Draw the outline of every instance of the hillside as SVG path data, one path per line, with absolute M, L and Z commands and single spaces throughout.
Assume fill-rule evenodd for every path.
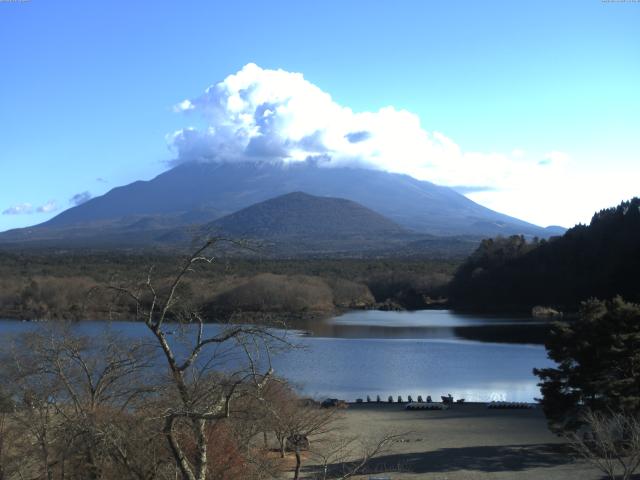
M 0 243 L 39 243 L 67 245 L 71 237 L 73 246 L 103 246 L 146 245 L 172 229 L 207 223 L 257 203 L 288 193 L 301 191 L 316 196 L 342 198 L 356 202 L 380 214 L 404 228 L 418 233 L 443 236 L 456 235 L 488 236 L 518 234 L 547 237 L 551 232 L 539 227 L 485 208 L 453 190 L 404 175 L 360 168 L 324 168 L 309 162 L 288 165 L 265 163 L 186 163 L 169 170 L 148 181 L 138 181 L 112 190 L 81 205 L 68 209 L 45 223 L 0 234 Z M 135 238 L 128 234 L 132 229 L 139 233 Z
M 620 294 L 629 301 L 640 302 L 640 198 L 635 198 L 616 207 L 596 212 L 588 226 L 579 225 L 569 230 L 562 236 L 549 241 L 529 242 L 518 236 L 485 240 L 471 257 L 459 268 L 449 288 L 450 299 L 456 308 L 487 311 L 518 311 L 529 312 L 534 305 L 550 306 L 567 311 L 574 311 L 581 301 L 593 297 L 608 299 Z
M 258 241 L 262 254 L 281 256 L 322 255 L 357 256 L 374 254 L 388 256 L 390 250 L 405 247 L 414 240 L 432 237 L 407 231 L 387 218 L 355 202 L 346 199 L 314 196 L 301 192 L 293 192 L 253 205 L 203 226 L 201 236 L 214 235 L 243 240 Z M 472 244 L 468 241 L 459 247 L 459 251 L 463 256 L 465 249 L 469 250 Z M 435 246 L 428 251 L 437 252 L 439 247 Z M 177 239 L 181 233 L 177 231 L 173 233 Z
M 406 234 L 407 231 L 383 216 L 355 202 L 339 198 L 318 197 L 301 192 L 293 192 L 251 206 L 212 222 L 209 226 L 239 237 L 266 238 L 274 238 L 290 236 L 303 237 L 312 236 L 316 238 L 334 238 L 342 236 L 391 235 Z

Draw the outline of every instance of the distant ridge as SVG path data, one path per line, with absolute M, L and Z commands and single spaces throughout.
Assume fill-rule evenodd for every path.
M 443 187 L 405 175 L 361 168 L 337 168 L 321 167 L 309 162 L 296 164 L 244 163 L 184 163 L 146 182 L 138 181 L 126 186 L 116 188 L 106 194 L 63 212 L 41 226 L 46 227 L 59 227 L 99 221 L 108 221 L 128 215 L 160 215 L 181 213 L 204 208 L 215 209 L 220 217 L 251 205 L 283 194 L 300 191 L 313 195 L 343 198 L 355 201 L 385 216 L 406 228 L 429 234 L 443 235 L 473 234 L 477 235 L 518 234 L 546 236 L 544 228 L 493 211 L 479 205 L 448 187 Z
M 423 235 L 480 237 L 519 234 L 544 238 L 559 234 L 556 228 L 548 230 L 493 211 L 475 203 L 452 189 L 417 180 L 409 176 L 362 168 L 322 167 L 309 161 L 296 164 L 262 163 L 185 163 L 167 171 L 148 181 L 138 181 L 112 190 L 81 205 L 68 209 L 50 220 L 36 226 L 0 233 L 0 244 L 19 245 L 23 248 L 41 245 L 90 248 L 98 246 L 106 248 L 143 247 L 157 244 L 170 245 L 176 229 L 191 230 L 270 199 L 295 192 L 303 192 L 312 196 L 338 198 L 355 202 L 393 223 L 395 228 Z M 325 230 L 337 235 L 339 228 L 331 229 L 327 224 Z M 351 222 L 345 222 L 339 227 L 343 229 L 350 227 Z

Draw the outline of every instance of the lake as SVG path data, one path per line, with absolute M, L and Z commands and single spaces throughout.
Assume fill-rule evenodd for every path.
M 276 374 L 294 382 L 304 394 L 317 398 L 336 397 L 352 401 L 369 395 L 374 400 L 378 394 L 385 401 L 389 395 L 404 397 L 431 396 L 435 400 L 447 394 L 470 401 L 532 401 L 540 395 L 532 369 L 554 365 L 546 356 L 544 346 L 540 344 L 546 325 L 524 318 L 494 317 L 456 314 L 446 310 L 425 310 L 412 312 L 356 311 L 322 321 L 307 322 L 301 329 L 287 332 L 288 339 L 300 347 L 274 356 L 273 363 Z M 39 323 L 0 320 L 0 333 L 4 343 L 15 334 L 39 329 Z M 110 322 L 108 328 L 125 336 L 140 337 L 150 335 L 143 324 L 132 322 Z M 75 324 L 73 328 L 83 335 L 98 335 L 104 331 L 105 323 L 85 321 Z M 212 324 L 206 327 L 213 332 L 221 326 Z

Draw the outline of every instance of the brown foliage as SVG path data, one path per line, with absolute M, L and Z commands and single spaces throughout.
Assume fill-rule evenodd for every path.
M 218 295 L 215 299 L 215 305 L 220 309 L 249 311 L 272 312 L 319 311 L 330 310 L 334 307 L 332 290 L 324 280 L 318 277 L 302 275 L 278 275 L 267 273 L 252 277 L 240 285 Z
M 234 259 L 210 269 L 198 269 L 182 282 L 181 298 L 199 307 L 212 302 L 217 296 L 241 287 L 264 274 L 274 275 L 279 286 L 285 287 L 302 277 L 303 289 L 312 294 L 301 304 L 293 303 L 293 308 L 344 308 L 362 308 L 389 298 L 408 308 L 419 306 L 423 296 L 437 297 L 442 294 L 442 286 L 450 277 L 457 263 L 449 261 L 386 259 L 375 260 L 337 259 L 256 260 Z M 153 266 L 154 283 L 160 291 L 171 282 L 171 268 L 177 260 L 177 256 L 114 253 L 88 254 L 51 253 L 27 256 L 0 252 L 0 317 L 31 319 L 131 319 L 135 314 L 130 303 L 106 291 L 93 291 L 89 299 L 85 296 L 96 285 L 108 283 L 122 285 L 144 284 L 149 268 Z M 280 302 L 285 308 L 291 302 Z

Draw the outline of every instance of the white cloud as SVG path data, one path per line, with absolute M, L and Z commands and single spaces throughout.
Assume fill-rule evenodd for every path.
M 91 199 L 92 197 L 91 193 L 88 191 L 83 191 L 85 192 L 81 192 L 74 195 L 69 199 L 69 203 L 75 206 L 81 205 Z
M 300 73 L 264 69 L 250 63 L 236 73 L 209 87 L 200 97 L 181 101 L 173 110 L 205 120 L 204 128 L 184 128 L 169 135 L 168 142 L 177 155 L 176 163 L 188 161 L 219 162 L 266 161 L 300 162 L 313 157 L 321 167 L 355 165 L 407 174 L 419 179 L 457 188 L 475 201 L 494 209 L 541 225 L 558 224 L 569 226 L 585 217 L 585 213 L 618 203 L 623 197 L 614 202 L 594 205 L 595 200 L 606 201 L 602 189 L 596 194 L 598 176 L 579 181 L 581 170 L 568 153 L 550 149 L 543 155 L 519 147 L 507 152 L 482 152 L 466 151 L 444 133 L 424 130 L 417 114 L 390 106 L 374 111 L 356 112 L 335 102 L 330 95 L 304 78 Z
M 174 112 L 182 112 L 190 110 L 194 108 L 193 104 L 187 99 L 186 99 L 181 102 L 178 105 L 174 106 Z
M 330 95 L 308 81 L 299 73 L 264 69 L 249 63 L 238 72 L 211 86 L 199 97 L 182 101 L 174 107 L 175 111 L 199 115 L 206 121 L 206 128 L 183 128 L 169 137 L 170 146 L 177 152 L 177 161 L 270 161 L 299 162 L 311 157 L 318 158 L 324 167 L 352 164 L 406 174 L 443 185 L 458 185 L 500 188 L 512 182 L 514 176 L 530 175 L 531 171 L 541 167 L 535 160 L 527 161 L 522 150 L 516 149 L 511 154 L 466 152 L 444 133 L 422 129 L 419 117 L 409 111 L 387 106 L 373 112 L 356 112 L 335 102 Z
M 57 204 L 55 200 L 51 200 L 46 203 L 38 207 L 37 207 L 36 211 L 39 213 L 49 213 L 58 210 L 58 208 Z
M 27 202 L 14 205 L 9 207 L 2 212 L 3 215 L 25 215 L 37 213 L 50 213 L 55 211 L 59 209 L 59 208 L 55 200 L 51 200 L 40 206 L 35 207 L 30 203 Z
M 546 179 L 536 178 L 529 183 L 522 182 L 516 187 L 495 192 L 489 191 L 475 191 L 466 196 L 487 207 L 542 226 L 557 225 L 571 227 L 578 223 L 588 224 L 594 213 L 602 209 L 616 206 L 622 201 L 639 195 L 640 173 L 630 172 L 621 173 L 619 172 L 587 171 L 578 168 L 550 174 Z
M 3 215 L 14 215 L 29 214 L 33 213 L 33 206 L 29 203 L 21 203 L 9 207 L 2 212 Z
M 559 166 L 563 166 L 567 164 L 571 159 L 569 154 L 564 152 L 556 151 L 552 151 L 545 154 L 542 160 L 537 163 L 544 166 L 548 165 Z

